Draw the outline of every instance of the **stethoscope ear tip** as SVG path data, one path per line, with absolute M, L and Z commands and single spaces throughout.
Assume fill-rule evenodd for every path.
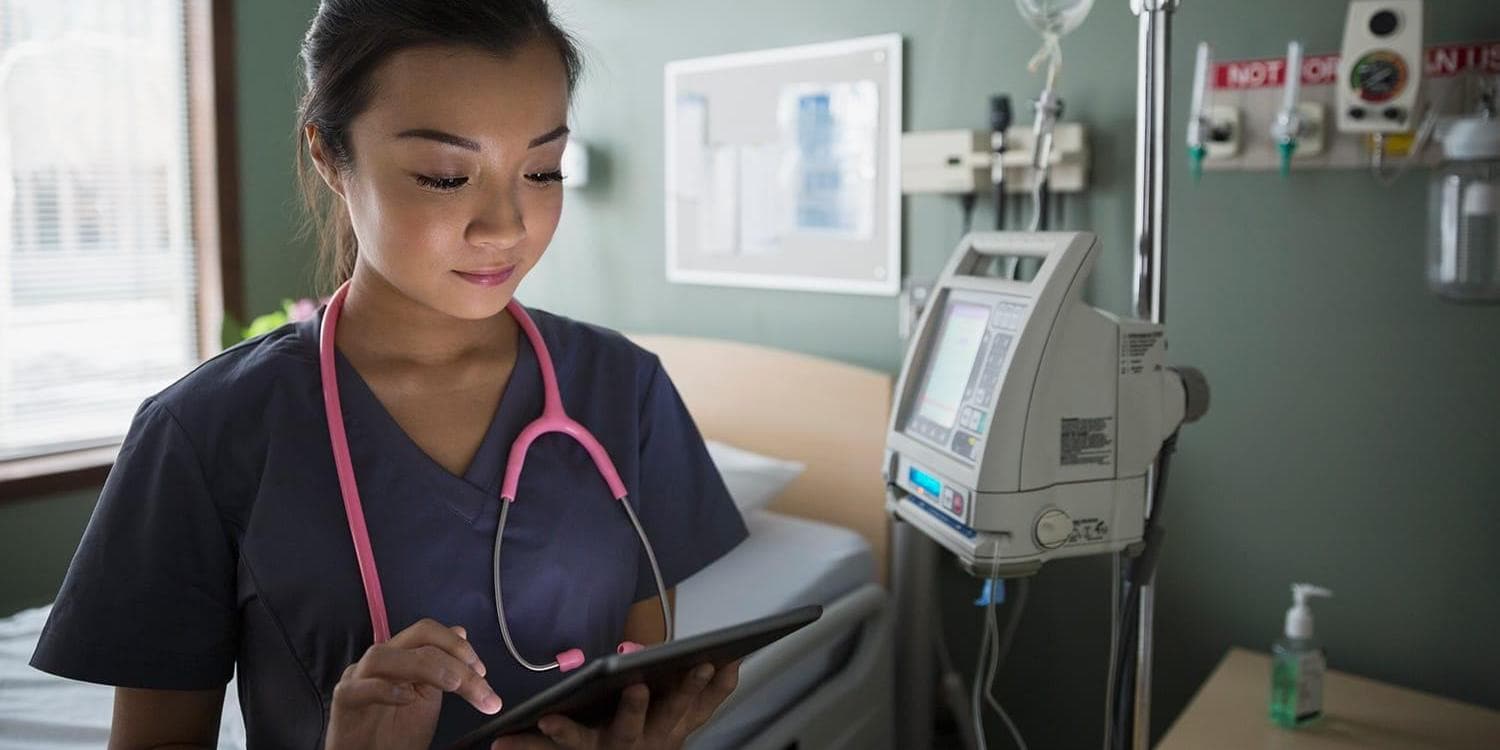
M 574 648 L 557 655 L 556 659 L 559 671 L 563 673 L 569 672 L 581 666 L 585 660 L 584 654 L 580 649 Z

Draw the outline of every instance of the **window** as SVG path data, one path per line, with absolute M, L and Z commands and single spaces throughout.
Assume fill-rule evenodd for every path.
M 221 312 L 217 174 L 214 97 L 209 0 L 0 0 L 0 482 L 20 476 L 16 467 L 29 460 L 87 455 L 95 466 L 108 461 L 141 401 L 185 373 L 215 349 Z

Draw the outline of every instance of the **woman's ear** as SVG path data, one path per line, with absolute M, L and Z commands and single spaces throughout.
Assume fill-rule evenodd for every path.
M 305 126 L 304 133 L 315 168 L 327 186 L 338 195 L 344 197 L 343 187 L 339 170 L 335 167 L 327 151 L 326 145 L 315 125 L 309 124 Z

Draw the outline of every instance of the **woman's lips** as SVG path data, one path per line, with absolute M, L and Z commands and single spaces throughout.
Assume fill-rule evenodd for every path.
M 506 282 L 514 272 L 515 266 L 499 269 L 485 269 L 473 271 L 453 271 L 465 280 L 479 286 L 491 287 L 500 285 Z

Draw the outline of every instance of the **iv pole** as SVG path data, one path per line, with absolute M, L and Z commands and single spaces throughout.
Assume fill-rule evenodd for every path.
M 1170 82 L 1170 19 L 1180 0 L 1130 0 L 1132 12 L 1139 17 L 1135 186 L 1135 242 L 1133 303 L 1135 316 L 1157 324 L 1164 323 L 1165 275 L 1167 214 L 1166 123 Z M 1133 747 L 1137 750 L 1149 748 L 1154 584 L 1150 579 L 1140 589 L 1139 617 L 1134 694 Z M 1147 476 L 1146 508 L 1148 517 L 1156 511 L 1155 480 L 1162 468 L 1159 455 Z
M 1136 317 L 1158 324 L 1166 322 L 1164 309 L 1167 211 L 1166 126 L 1170 77 L 1170 20 L 1181 0 L 1130 0 L 1131 11 L 1139 17 L 1138 57 L 1133 310 Z M 897 523 L 893 529 L 895 537 L 893 566 L 895 597 L 909 607 L 920 604 L 923 612 L 937 603 L 929 584 L 935 571 L 936 545 L 906 525 Z M 898 656 L 898 687 L 921 699 L 908 702 L 905 710 L 918 714 L 900 723 L 902 747 L 926 747 L 930 741 L 931 706 L 926 704 L 933 691 L 931 667 L 925 650 L 905 649 Z M 1154 584 L 1149 582 L 1140 588 L 1132 729 L 1134 750 L 1149 748 Z M 900 643 L 926 643 L 931 635 L 923 618 L 907 617 L 896 626 Z M 1156 510 L 1155 479 L 1162 469 L 1160 456 L 1151 467 L 1146 480 L 1146 508 L 1148 517 Z

